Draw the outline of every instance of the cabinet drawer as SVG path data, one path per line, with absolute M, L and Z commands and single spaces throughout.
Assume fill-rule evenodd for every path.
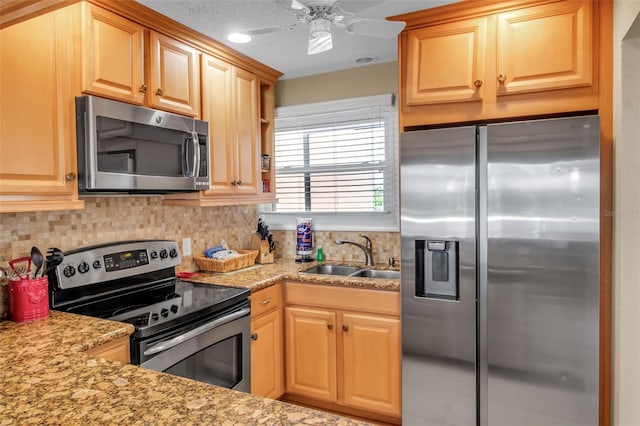
M 254 318 L 262 313 L 280 308 L 281 304 L 281 287 L 279 283 L 275 285 L 271 286 L 255 292 L 250 296 L 251 304 L 251 314 Z
M 363 312 L 368 312 L 385 315 L 400 315 L 400 292 L 377 290 L 318 285 L 295 282 L 287 282 L 285 285 L 285 295 L 287 304 L 303 305 L 329 308 L 339 310 L 351 310 Z
M 108 360 L 121 362 L 126 364 L 130 363 L 130 341 L 129 336 L 126 336 L 87 350 L 85 353 L 92 356 L 103 358 Z

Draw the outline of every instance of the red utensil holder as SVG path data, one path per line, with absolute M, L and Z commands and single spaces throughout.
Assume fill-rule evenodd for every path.
M 48 277 L 45 276 L 40 278 L 19 280 L 10 282 L 10 293 L 11 319 L 16 322 L 26 322 L 48 317 L 49 313 L 48 286 Z

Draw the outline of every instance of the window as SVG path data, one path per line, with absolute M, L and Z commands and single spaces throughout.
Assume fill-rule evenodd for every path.
M 276 112 L 275 131 L 275 152 L 277 204 L 262 207 L 261 213 L 274 229 L 295 229 L 295 216 L 313 217 L 314 229 L 335 230 L 397 230 L 397 115 L 393 94 L 278 108 Z

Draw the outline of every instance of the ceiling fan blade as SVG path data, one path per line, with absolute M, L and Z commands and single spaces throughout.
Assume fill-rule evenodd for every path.
M 295 23 L 293 24 L 279 25 L 263 27 L 245 30 L 240 33 L 254 36 L 252 35 L 259 35 L 276 32 L 284 30 L 288 30 L 290 31 L 306 26 L 300 23 Z
M 314 37 L 310 36 L 308 46 L 308 55 L 312 55 L 324 52 L 332 49 L 333 46 L 332 41 L 332 36 L 330 32 L 329 34 L 321 37 Z
M 347 32 L 352 34 L 368 36 L 380 38 L 394 38 L 402 31 L 405 26 L 405 22 L 395 21 L 388 21 L 369 19 L 356 18 L 351 20 L 346 24 L 345 29 Z
M 309 11 L 308 7 L 303 4 L 303 3 L 297 0 L 275 0 L 276 2 L 284 8 L 292 11 L 297 12 L 308 13 Z

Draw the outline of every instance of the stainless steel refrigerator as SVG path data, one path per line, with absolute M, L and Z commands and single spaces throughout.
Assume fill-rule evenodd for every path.
M 403 401 L 403 425 L 492 426 L 585 426 L 598 424 L 599 270 L 599 120 L 597 115 L 404 132 L 401 138 L 401 189 Z

